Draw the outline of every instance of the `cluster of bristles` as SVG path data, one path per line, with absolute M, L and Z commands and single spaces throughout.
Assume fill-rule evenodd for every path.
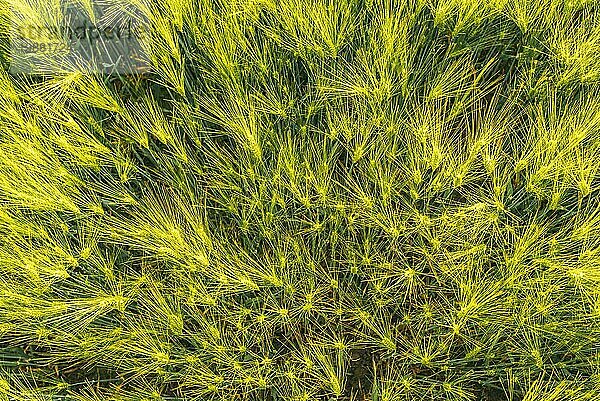
M 150 71 L 142 75 L 110 76 L 73 71 L 41 77 L 0 73 L 0 400 L 169 400 L 394 401 L 407 400 L 572 401 L 600 399 L 600 3 L 588 0 L 119 0 L 111 7 L 134 7 L 143 13 L 150 31 L 143 44 Z M 0 10 L 2 24 L 41 17 L 53 1 L 9 0 L 10 8 Z

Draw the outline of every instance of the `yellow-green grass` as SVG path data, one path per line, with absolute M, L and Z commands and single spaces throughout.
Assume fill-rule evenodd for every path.
M 411 400 L 572 401 L 600 399 L 600 3 L 595 0 L 114 0 L 114 13 L 133 7 L 143 14 L 149 28 L 142 45 L 151 70 L 141 75 L 100 75 L 74 69 L 43 77 L 0 72 L 0 400 L 173 400 L 390 401 Z M 0 11 L 0 25 L 7 30 L 17 16 L 33 22 L 62 16 L 51 12 L 52 1 L 10 0 Z M 6 30 L 0 40 L 7 69 L 12 57 Z M 83 9 L 92 10 L 90 1 L 78 1 Z

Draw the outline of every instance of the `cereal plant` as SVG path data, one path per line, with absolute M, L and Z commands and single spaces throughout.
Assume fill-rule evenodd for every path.
M 600 1 L 588 0 L 72 0 L 89 21 L 99 21 L 97 2 L 111 22 L 135 15 L 145 28 L 138 41 L 145 68 L 124 73 L 92 71 L 70 57 L 57 62 L 48 51 L 52 37 L 37 35 L 38 60 L 17 60 L 14 26 L 66 21 L 61 0 L 5 0 L 0 10 L 0 252 L 0 401 L 125 401 L 427 401 L 591 401 L 600 399 Z M 47 68 L 43 73 L 13 69 L 34 64 Z

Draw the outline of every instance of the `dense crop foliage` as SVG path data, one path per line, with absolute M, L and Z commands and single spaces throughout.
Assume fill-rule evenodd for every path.
M 96 75 L 73 70 L 46 76 L 0 73 L 0 400 L 236 400 L 327 401 L 474 400 L 547 401 L 600 399 L 600 4 L 596 0 L 150 0 L 127 0 L 126 5 L 142 11 L 150 31 L 143 44 L 151 71 L 137 75 Z M 10 0 L 0 11 L 2 27 L 15 18 L 41 19 L 51 0 Z M 9 64 L 8 36 L 3 34 L 0 43 Z M 112 6 L 121 13 L 122 0 Z

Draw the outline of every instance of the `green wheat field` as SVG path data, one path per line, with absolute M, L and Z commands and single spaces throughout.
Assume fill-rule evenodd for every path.
M 60 0 L 4 0 L 0 8 L 0 339 L 0 401 L 560 401 L 600 400 L 600 0 L 103 0 L 111 18 L 137 13 L 143 17 L 145 34 L 139 38 L 146 69 L 125 74 L 94 73 L 72 64 L 45 74 L 11 72 L 11 25 L 61 19 Z M 94 0 L 72 2 L 94 20 Z

